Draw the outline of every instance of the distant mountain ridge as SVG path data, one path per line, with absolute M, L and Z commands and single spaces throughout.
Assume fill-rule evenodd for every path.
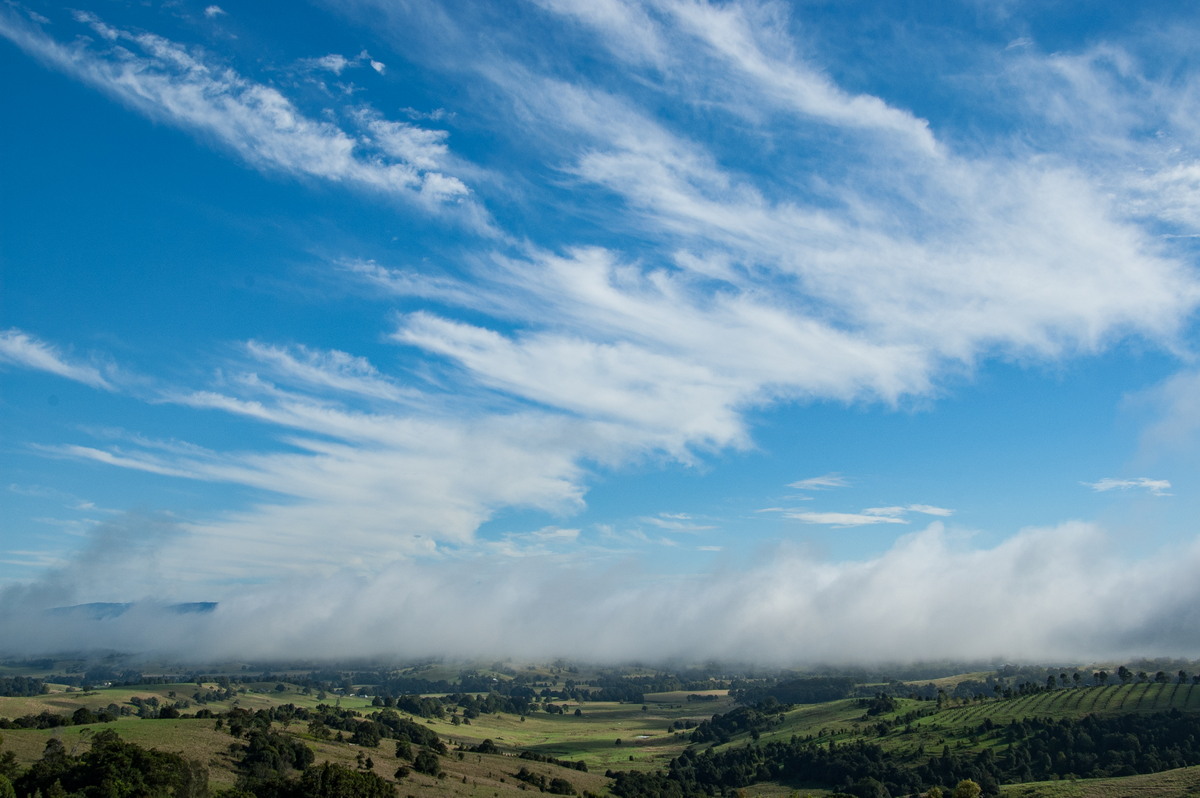
M 54 615 L 84 617 L 93 620 L 103 620 L 119 617 L 135 606 L 148 606 L 127 602 L 94 602 L 53 608 L 47 612 Z M 219 602 L 186 602 L 163 605 L 154 605 L 156 609 L 177 615 L 212 613 L 216 608 Z

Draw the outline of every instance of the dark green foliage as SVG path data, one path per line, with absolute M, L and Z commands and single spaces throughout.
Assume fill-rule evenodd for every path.
M 405 740 L 415 745 L 422 745 L 432 749 L 440 754 L 445 754 L 447 749 L 436 733 L 424 726 L 402 717 L 395 710 L 385 709 L 369 716 L 368 720 L 375 724 L 376 729 L 382 737 L 399 740 Z
M 871 698 L 862 698 L 857 701 L 858 706 L 865 708 L 868 716 L 874 716 L 891 713 L 896 711 L 898 707 L 898 703 L 896 699 L 881 691 Z
M 876 779 L 871 777 L 864 777 L 859 779 L 848 789 L 848 793 L 858 798 L 891 798 L 891 795 L 883 783 Z M 978 798 L 977 795 L 972 798 Z
M 544 775 L 532 772 L 523 765 L 514 777 L 535 787 L 544 792 L 561 795 L 576 795 L 577 791 L 569 781 L 560 777 L 556 777 L 549 779 Z
M 357 770 L 340 765 L 326 762 L 309 768 L 297 778 L 276 778 L 256 785 L 250 790 L 255 798 L 395 798 L 395 788 L 372 771 Z
M 576 795 L 577 792 L 574 786 L 568 781 L 560 777 L 553 777 L 546 788 L 549 793 L 560 795 Z
M 37 714 L 32 714 L 13 719 L 0 718 L 0 729 L 6 728 L 13 729 L 44 729 L 71 725 L 72 721 L 70 717 L 65 715 L 60 715 L 44 710 Z
M 0 775 L 11 780 L 16 778 L 20 771 L 16 758 L 15 753 L 11 751 L 4 751 L 0 756 Z
M 550 779 L 543 775 L 535 773 L 522 766 L 514 776 L 518 779 L 535 787 L 544 792 L 561 795 L 576 795 L 577 791 L 573 785 L 565 779 L 558 777 Z
M 11 677 L 0 677 L 0 696 L 11 697 L 30 697 L 39 695 L 49 691 L 42 679 L 22 676 L 13 676 Z
M 713 716 L 710 720 L 701 722 L 689 737 L 692 742 L 713 742 L 722 743 L 727 742 L 736 734 L 748 732 L 761 732 L 777 724 L 780 717 L 778 705 L 773 705 L 768 712 L 756 707 L 740 707 L 728 713 Z
M 523 765 L 518 772 L 513 774 L 517 779 L 530 784 L 544 791 L 547 785 L 547 781 L 545 775 L 534 773 Z
M 429 718 L 443 718 L 445 713 L 443 703 L 435 698 L 428 698 L 417 695 L 406 695 L 396 699 L 396 707 L 401 710 L 417 716 Z
M 584 772 L 588 772 L 587 763 L 581 760 L 575 761 L 561 760 L 556 758 L 530 751 L 523 751 L 518 757 L 522 759 L 547 763 Z
M 243 757 L 239 767 L 246 779 L 250 781 L 257 781 L 284 775 L 293 770 L 303 770 L 313 763 L 315 757 L 312 750 L 302 742 L 291 737 L 269 730 L 265 731 L 256 729 L 249 733 Z
M 440 770 L 440 763 L 437 755 L 432 752 L 427 750 L 419 752 L 413 762 L 413 769 L 418 772 L 430 775 L 436 775 Z
M 198 798 L 207 794 L 207 772 L 200 764 L 188 761 L 176 754 L 144 749 L 137 745 L 123 741 L 115 732 L 105 729 L 94 735 L 90 750 L 78 757 L 68 756 L 60 741 L 51 738 L 41 759 L 15 781 L 17 794 L 31 795 L 40 790 L 43 795 L 57 794 L 122 798 L 170 796 L 181 798 Z
M 369 720 L 365 720 L 358 723 L 355 728 L 351 738 L 351 742 L 356 745 L 367 747 L 378 747 L 382 737 L 379 724 Z
M 757 704 L 770 697 L 782 704 L 810 704 L 828 702 L 849 696 L 855 685 L 855 680 L 847 677 L 805 677 L 781 682 L 770 687 L 756 686 L 730 692 L 740 703 Z

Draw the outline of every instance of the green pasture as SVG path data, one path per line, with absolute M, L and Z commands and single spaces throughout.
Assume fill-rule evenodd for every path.
M 274 692 L 276 682 L 247 685 L 231 699 L 198 703 L 191 697 L 197 692 L 217 691 L 217 684 L 207 682 L 199 687 L 193 682 L 183 683 L 99 688 L 87 691 L 59 689 L 34 697 L 0 697 L 0 717 L 14 718 L 46 711 L 67 716 L 82 706 L 96 711 L 112 704 L 134 707 L 130 700 L 136 697 L 144 699 L 155 697 L 162 704 L 187 701 L 192 705 L 180 711 L 193 714 L 202 709 L 208 709 L 215 713 L 228 711 L 236 706 L 252 711 L 288 704 L 312 708 L 322 703 L 360 711 L 372 711 L 372 699 L 354 696 L 341 697 L 335 694 L 328 694 L 324 700 L 317 699 L 317 693 L 305 694 L 290 686 L 283 692 Z
M 603 773 L 607 769 L 642 769 L 662 767 L 687 746 L 686 737 L 669 731 L 670 725 L 679 720 L 692 720 L 697 723 L 712 716 L 716 702 L 685 702 L 677 704 L 659 703 L 636 704 L 613 702 L 591 702 L 567 705 L 564 715 L 534 712 L 524 717 L 504 713 L 482 714 L 470 721 L 470 725 L 454 725 L 450 719 L 436 720 L 430 726 L 439 736 L 465 746 L 473 746 L 488 738 L 501 748 L 516 752 L 525 750 L 565 760 L 583 760 L 591 770 Z M 581 709 L 582 716 L 573 715 L 575 708 Z M 429 722 L 415 717 L 415 722 Z
M 1200 793 L 1200 767 L 1190 767 L 1156 773 L 1116 778 L 1066 780 L 1028 783 L 1001 786 L 1002 798 L 1190 798 Z

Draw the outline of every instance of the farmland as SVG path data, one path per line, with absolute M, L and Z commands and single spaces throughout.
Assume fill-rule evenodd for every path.
M 1002 782 L 1010 758 L 1023 756 L 1024 735 L 1065 725 L 1168 717 L 1200 718 L 1200 686 L 1188 678 L 1128 679 L 1119 684 L 1051 679 L 1051 687 L 977 672 L 928 681 L 830 682 L 852 686 L 846 697 L 806 704 L 782 704 L 771 698 L 748 703 L 765 684 L 783 692 L 792 682 L 776 677 L 734 680 L 711 675 L 687 679 L 646 669 L 589 672 L 561 667 L 462 669 L 429 666 L 398 671 L 327 673 L 321 679 L 302 672 L 198 674 L 190 681 L 145 676 L 142 683 L 72 684 L 47 680 L 38 694 L 0 697 L 2 747 L 13 775 L 39 760 L 54 739 L 67 757 L 79 757 L 105 729 L 140 747 L 173 753 L 204 766 L 210 795 L 245 787 L 255 733 L 308 747 L 316 764 L 326 762 L 397 785 L 402 795 L 502 795 L 555 786 L 585 794 L 637 795 L 656 774 L 676 774 L 680 762 L 707 762 L 706 767 L 733 769 L 714 787 L 765 795 L 817 794 L 858 789 L 850 778 L 822 782 L 799 765 L 810 752 L 877 751 L 892 773 L 892 786 L 925 784 L 937 771 L 961 775 L 980 762 L 994 762 L 980 779 L 1007 798 L 1189 795 L 1200 781 L 1192 767 L 1165 767 L 1173 763 L 1197 766 L 1181 753 L 1163 758 L 1159 773 L 1132 772 L 1149 767 L 1133 759 L 1121 778 L 1082 778 L 1075 772 L 1047 781 Z M 416 753 L 427 749 L 433 739 L 440 749 L 432 773 L 414 768 Z M 414 686 L 419 678 L 436 690 L 392 695 L 387 685 Z M 704 787 L 684 780 L 681 794 Z M 748 773 L 738 761 L 756 762 Z

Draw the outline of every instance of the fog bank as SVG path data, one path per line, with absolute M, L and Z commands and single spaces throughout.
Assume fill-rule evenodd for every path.
M 407 559 L 371 574 L 345 572 L 225 589 L 213 611 L 181 613 L 168 597 L 170 584 L 153 579 L 151 547 L 134 549 L 110 538 L 77 561 L 33 584 L 9 587 L 0 596 L 0 654 L 33 655 L 100 648 L 194 661 L 296 658 L 569 658 L 594 662 L 723 660 L 772 664 L 927 661 L 935 659 L 1078 661 L 1117 657 L 1200 655 L 1200 540 L 1129 562 L 1108 549 L 1106 534 L 1093 524 L 1073 522 L 1054 527 L 1027 530 L 992 548 L 973 548 L 938 523 L 898 540 L 891 550 L 871 560 L 832 563 L 784 546 L 756 565 L 679 578 L 646 573 L 630 562 L 595 565 L 580 557 Z M 111 589 L 128 573 L 132 607 L 112 617 L 50 610 L 94 599 L 99 584 Z

